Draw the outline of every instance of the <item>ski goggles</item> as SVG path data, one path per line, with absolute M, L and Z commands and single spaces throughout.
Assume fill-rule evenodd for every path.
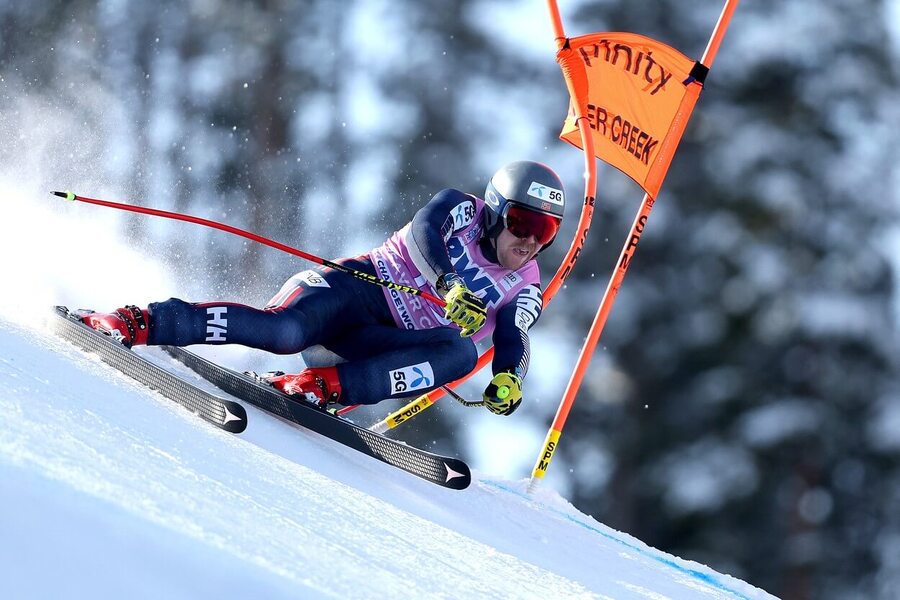
M 557 217 L 510 204 L 504 214 L 504 225 L 515 237 L 524 239 L 533 236 L 540 245 L 545 245 L 554 239 L 560 227 L 561 219 Z

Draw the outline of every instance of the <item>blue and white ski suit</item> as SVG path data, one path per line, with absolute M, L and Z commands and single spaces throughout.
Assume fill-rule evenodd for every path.
M 293 275 L 263 310 L 228 302 L 189 303 L 175 298 L 148 306 L 151 322 L 148 343 L 176 345 L 235 343 L 279 354 L 298 353 L 311 346 L 321 345 L 346 360 L 337 367 L 343 391 L 341 404 L 374 404 L 386 398 L 418 395 L 466 375 L 478 360 L 475 342 L 492 334 L 495 351 L 492 372 L 511 370 L 524 377 L 529 359 L 528 331 L 539 318 L 542 308 L 539 268 L 533 259 L 514 272 L 497 264 L 493 245 L 483 237 L 482 215 L 484 200 L 453 189 L 442 190 L 416 213 L 412 221 L 367 255 L 334 261 L 359 271 L 436 294 L 435 284 L 440 274 L 457 272 L 469 288 L 485 302 L 488 312 L 486 323 L 473 338 L 461 338 L 458 327 L 444 319 L 442 309 L 424 299 L 367 283 L 350 275 L 321 266 Z

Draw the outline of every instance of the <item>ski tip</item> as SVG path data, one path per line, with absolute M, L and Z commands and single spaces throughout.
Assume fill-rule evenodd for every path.
M 52 191 L 51 194 L 56 196 L 61 197 L 69 201 L 73 201 L 76 199 L 76 195 L 69 191 L 61 192 L 63 191 Z
M 443 460 L 443 465 L 446 471 L 446 480 L 441 484 L 448 488 L 458 490 L 466 489 L 471 484 L 471 473 L 467 464 L 458 460 L 451 461 Z

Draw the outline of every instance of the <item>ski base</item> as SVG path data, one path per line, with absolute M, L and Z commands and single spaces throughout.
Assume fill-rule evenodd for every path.
M 55 306 L 55 313 L 59 318 L 54 321 L 54 329 L 56 334 L 84 350 L 98 355 L 102 361 L 191 411 L 206 421 L 228 432 L 241 434 L 247 427 L 246 410 L 239 403 L 221 398 L 194 386 L 142 357 L 112 338 L 85 325 L 76 313 L 63 306 Z
M 324 411 L 301 400 L 297 400 L 254 378 L 225 368 L 182 348 L 167 346 L 161 346 L 164 351 L 222 390 L 263 410 L 428 481 L 447 488 L 458 490 L 466 489 L 471 484 L 471 474 L 468 465 L 461 460 L 431 453 L 383 436 Z

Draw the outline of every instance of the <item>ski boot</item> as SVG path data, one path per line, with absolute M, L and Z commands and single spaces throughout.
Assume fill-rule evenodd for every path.
M 109 313 L 100 313 L 92 311 L 78 311 L 81 320 L 90 327 L 113 338 L 129 348 L 136 345 L 145 345 L 148 339 L 150 322 L 149 314 L 146 309 L 141 309 L 136 306 L 130 305 Z
M 321 410 L 327 410 L 328 403 L 337 403 L 341 396 L 341 386 L 338 376 L 336 367 L 328 367 L 324 368 L 309 368 L 297 374 L 289 374 L 279 371 L 256 375 L 257 379 L 266 383 L 288 395 L 301 398 Z

